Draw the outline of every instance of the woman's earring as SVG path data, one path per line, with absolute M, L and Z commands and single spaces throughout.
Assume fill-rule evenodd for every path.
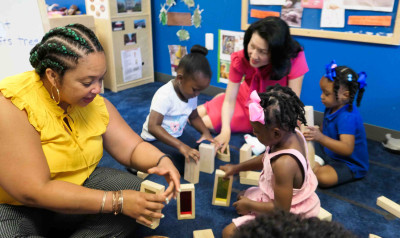
M 51 94 L 52 98 L 56 104 L 59 104 L 60 102 L 60 95 L 59 91 L 57 87 L 53 85 L 51 88 Z M 56 100 L 53 93 L 53 88 L 55 87 L 56 88 L 58 96 L 58 101 L 56 101 Z

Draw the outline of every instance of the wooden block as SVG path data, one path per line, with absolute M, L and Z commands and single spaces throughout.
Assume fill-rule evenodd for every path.
M 241 147 L 240 152 L 240 163 L 242 163 L 251 159 L 252 152 L 251 147 L 249 144 L 245 144 Z M 240 177 L 246 177 L 247 171 L 242 171 L 238 174 L 240 174 Z
M 178 194 L 177 199 L 177 214 L 178 220 L 190 219 L 194 219 L 195 217 L 195 189 L 194 184 L 181 184 L 180 186 L 181 192 Z
M 162 194 L 165 190 L 165 186 L 158 184 L 148 180 L 144 181 L 143 181 L 141 185 L 140 192 L 146 193 L 157 194 Z M 154 229 L 158 227 L 160 222 L 160 219 L 157 219 L 147 218 L 148 220 L 152 220 L 152 222 L 153 226 L 149 226 L 137 220 L 137 223 L 141 224 L 148 227 L 152 229 Z M 155 211 L 159 213 L 162 211 L 160 210 Z
M 214 146 L 211 144 L 206 144 L 202 143 L 199 147 L 200 159 L 200 171 L 203 172 L 211 174 L 214 172 L 215 166 L 215 146 Z
M 225 162 L 230 162 L 230 149 L 228 144 L 223 154 L 222 155 L 221 150 L 218 150 L 217 154 L 217 158 Z
M 140 179 L 145 179 L 149 174 L 139 171 L 137 173 L 137 177 L 142 178 Z
M 230 204 L 231 192 L 233 179 L 233 175 L 228 178 L 230 179 L 225 181 L 222 179 L 225 175 L 225 171 L 217 169 L 215 172 L 215 176 L 214 187 L 212 202 L 213 205 L 222 206 L 229 206 Z
M 400 218 L 400 205 L 387 198 L 383 196 L 382 196 L 377 199 L 377 205 L 386 210 L 397 217 Z
M 315 164 L 315 149 L 314 142 L 310 141 L 307 142 L 308 152 L 308 157 L 310 164 L 311 168 L 314 168 Z M 304 107 L 305 111 L 305 115 L 306 121 L 308 126 L 314 126 L 314 113 L 313 106 L 306 106 Z M 300 130 L 302 133 L 307 130 L 303 123 L 300 127 Z
M 321 220 L 324 221 L 332 221 L 332 214 L 327 211 L 321 207 L 320 210 L 320 211 L 317 217 Z
M 200 163 L 195 164 L 197 163 L 191 158 L 190 159 L 190 163 L 189 163 L 185 160 L 184 179 L 190 183 L 196 184 L 199 182 L 200 164 Z
M 370 233 L 369 238 L 382 238 L 378 236 L 373 234 L 371 234 Z
M 240 182 L 241 184 L 250 185 L 258 186 L 259 180 L 261 173 L 261 172 L 248 171 L 245 177 L 240 177 Z
M 193 231 L 193 237 L 196 238 L 214 238 L 214 237 L 213 233 L 211 229 L 207 229 L 205 230 L 201 230 Z

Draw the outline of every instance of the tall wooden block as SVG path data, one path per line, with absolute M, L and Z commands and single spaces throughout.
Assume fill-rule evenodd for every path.
M 313 169 L 315 165 L 315 150 L 314 143 L 313 141 L 309 141 L 307 142 L 308 152 L 308 157 L 310 164 L 310 165 Z M 313 106 L 306 106 L 304 107 L 305 111 L 305 116 L 307 123 L 308 126 L 314 126 L 314 113 Z M 304 124 L 303 123 L 300 127 L 300 129 L 302 133 L 307 130 Z
M 214 146 L 211 144 L 206 144 L 202 143 L 199 147 L 200 157 L 200 171 L 203 172 L 211 174 L 214 172 L 215 164 L 215 146 Z
M 137 173 L 137 177 L 142 178 L 140 179 L 145 179 L 149 174 L 139 171 Z
M 320 210 L 319 215 L 318 213 L 318 218 L 323 221 L 332 221 L 332 214 L 327 211 L 321 207 Z
M 251 151 L 251 146 L 249 144 L 245 144 L 241 147 L 240 152 L 240 163 L 242 163 L 251 159 L 252 149 Z M 247 171 L 241 171 L 240 173 L 240 177 L 246 177 L 247 173 Z
M 377 199 L 377 205 L 386 210 L 397 217 L 399 217 L 400 219 L 400 205 L 387 198 L 383 196 L 382 196 Z
M 195 217 L 195 188 L 193 184 L 181 184 L 180 186 L 181 192 L 178 194 L 177 199 L 177 214 L 178 220 L 189 219 L 194 219 Z
M 228 144 L 224 152 L 225 153 L 221 153 L 221 149 L 218 150 L 217 154 L 217 158 L 225 162 L 230 162 L 230 149 Z
M 193 237 L 196 238 L 214 238 L 214 237 L 213 233 L 211 229 L 207 229 L 205 230 L 201 230 L 193 231 Z
M 373 234 L 371 234 L 370 233 L 369 238 L 382 238 L 378 236 Z
M 197 163 L 191 158 L 190 159 L 190 163 L 189 163 L 185 160 L 184 179 L 190 183 L 196 184 L 199 182 L 200 164 L 200 163 L 195 164 Z
M 231 193 L 233 178 L 233 176 L 230 176 L 228 180 L 223 180 L 223 176 L 224 177 L 226 173 L 222 170 L 217 169 L 215 173 L 215 178 L 213 194 L 212 203 L 213 205 L 222 206 L 229 206 L 230 204 Z
M 148 180 L 142 182 L 140 190 L 140 192 L 154 194 L 162 194 L 165 190 L 165 186 L 158 184 Z M 137 220 L 137 223 L 141 224 L 148 227 L 152 229 L 154 229 L 158 227 L 160 222 L 160 219 L 156 219 L 148 217 L 146 218 L 151 221 L 152 221 L 153 226 L 149 226 Z M 159 213 L 162 211 L 160 210 L 155 211 Z
M 261 173 L 262 172 L 248 171 L 247 172 L 245 177 L 240 177 L 240 183 L 242 184 L 249 185 L 258 186 L 259 180 Z

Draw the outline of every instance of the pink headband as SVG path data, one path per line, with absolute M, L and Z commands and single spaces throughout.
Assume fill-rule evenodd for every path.
M 264 109 L 261 107 L 260 102 L 261 100 L 256 90 L 255 90 L 251 93 L 250 98 L 252 102 L 249 105 L 249 109 L 250 121 L 255 122 L 260 122 L 261 124 L 265 124 L 264 115 Z

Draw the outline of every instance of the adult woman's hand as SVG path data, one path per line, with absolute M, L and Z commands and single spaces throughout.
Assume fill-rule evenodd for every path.
M 221 153 L 225 153 L 224 152 L 229 143 L 231 135 L 231 132 L 229 131 L 221 131 L 221 133 L 216 137 L 213 139 L 216 141 L 220 144 L 222 148 L 221 149 Z
M 158 218 L 162 218 L 165 216 L 161 213 L 156 211 L 164 208 L 164 205 L 161 203 L 166 201 L 166 196 L 159 194 L 154 194 L 144 193 L 132 190 L 124 190 L 123 193 L 124 200 L 123 205 L 123 214 L 124 214 L 150 226 L 153 223 L 145 217 Z
M 171 160 L 167 157 L 163 157 L 165 158 L 162 158 L 157 167 L 154 167 L 148 170 L 149 175 L 150 174 L 156 174 L 160 176 L 164 176 L 166 180 L 169 185 L 165 192 L 163 194 L 167 199 L 167 205 L 173 196 L 176 200 L 177 194 L 179 191 L 180 193 L 180 179 L 181 177 L 178 171 Z

